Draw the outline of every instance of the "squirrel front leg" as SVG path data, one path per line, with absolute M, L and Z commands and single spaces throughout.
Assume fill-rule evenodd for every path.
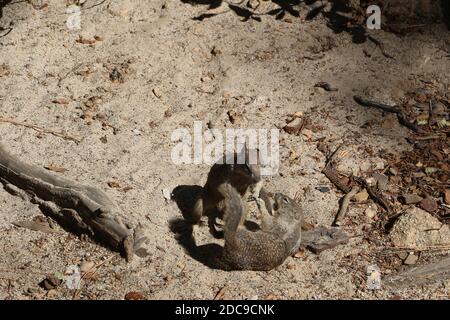
M 256 201 L 258 209 L 261 215 L 261 230 L 266 231 L 264 230 L 269 230 L 273 222 L 273 218 L 271 214 L 268 210 L 267 207 L 266 201 L 260 198 L 257 198 Z

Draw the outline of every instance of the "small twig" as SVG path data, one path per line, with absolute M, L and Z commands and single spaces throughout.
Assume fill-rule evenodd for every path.
M 17 126 L 21 126 L 32 129 L 38 132 L 43 133 L 51 134 L 58 137 L 62 138 L 66 140 L 75 141 L 73 142 L 80 143 L 81 139 L 70 136 L 62 132 L 44 128 L 31 124 L 24 123 L 22 122 L 18 122 L 12 119 L 9 119 L 0 117 L 0 122 L 13 124 L 13 125 Z
M 83 11 L 89 10 L 90 9 L 101 5 L 107 1 L 108 0 L 103 0 L 98 3 L 94 4 L 89 7 L 83 8 Z
M 348 207 L 352 198 L 356 195 L 359 190 L 359 186 L 354 186 L 351 190 L 351 191 L 346 194 L 342 199 L 342 202 L 340 208 L 334 222 L 335 227 L 336 226 L 341 226 L 342 224 L 348 209 Z
M 394 57 L 386 52 L 384 48 L 384 45 L 378 40 L 372 36 L 371 35 L 367 35 L 367 38 L 373 42 L 374 44 L 380 48 L 381 52 L 385 57 L 395 60 L 395 57 Z
M 354 100 L 359 104 L 366 107 L 370 107 L 380 109 L 387 112 L 396 114 L 398 119 L 401 124 L 405 126 L 411 130 L 415 132 L 419 132 L 420 131 L 418 127 L 413 123 L 411 123 L 400 109 L 398 106 L 392 106 L 382 103 L 371 100 L 366 99 L 359 96 L 354 96 Z
M 227 285 L 226 285 L 222 287 L 216 294 L 213 300 L 222 300 L 224 296 L 225 291 L 227 287 Z

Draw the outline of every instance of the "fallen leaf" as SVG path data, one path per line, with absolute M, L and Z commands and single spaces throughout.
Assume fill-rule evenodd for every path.
M 69 104 L 69 101 L 63 98 L 58 98 L 54 100 L 53 99 L 52 103 L 65 105 Z
M 446 204 L 450 205 L 450 189 L 446 189 L 444 195 L 444 200 Z
M 125 295 L 125 300 L 145 300 L 145 297 L 142 293 L 138 292 L 130 292 Z
M 49 224 L 48 220 L 44 218 L 45 219 L 35 219 L 31 221 L 21 221 L 13 222 L 13 225 L 31 230 L 35 231 L 39 231 L 45 233 L 60 233 L 60 231 L 54 228 Z

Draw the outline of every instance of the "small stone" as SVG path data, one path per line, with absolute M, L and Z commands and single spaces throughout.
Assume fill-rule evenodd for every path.
M 162 189 L 162 193 L 165 200 L 170 201 L 172 197 L 171 191 L 170 190 L 165 188 L 166 189 Z
M 331 190 L 327 187 L 316 187 L 315 189 L 323 193 L 329 192 Z
M 389 169 L 389 171 L 390 173 L 395 176 L 396 175 L 398 174 L 398 170 L 396 168 L 392 167 Z
M 95 265 L 95 263 L 91 261 L 83 261 L 80 266 L 80 271 L 83 273 L 88 273 L 94 271 Z
M 416 263 L 418 260 L 418 256 L 415 255 L 411 253 L 407 257 L 403 262 L 405 265 L 412 265 L 416 264 Z
M 239 113 L 234 110 L 229 110 L 227 113 L 229 120 L 232 124 L 239 123 L 242 121 L 242 117 Z
M 123 81 L 123 76 L 121 72 L 116 68 L 115 68 L 111 71 L 110 76 L 110 80 L 114 83 L 122 83 Z
M 450 189 L 446 189 L 444 193 L 444 200 L 446 204 L 450 205 Z
M 408 205 L 411 204 L 415 204 L 420 203 L 423 199 L 423 198 L 415 194 L 404 194 L 402 197 L 404 204 Z
M 155 96 L 155 97 L 160 98 L 161 98 L 162 94 L 160 89 L 158 88 L 153 88 L 153 89 L 152 91 Z
M 377 214 L 377 210 L 374 205 L 369 206 L 365 211 L 365 214 L 369 219 L 373 219 Z
M 256 9 L 260 4 L 260 1 L 258 0 L 249 0 L 247 4 L 248 7 L 252 9 Z
M 406 252 L 401 252 L 397 255 L 401 260 L 404 260 L 410 255 Z
M 299 134 L 301 129 L 303 125 L 303 121 L 305 121 L 301 118 L 296 117 L 285 126 L 284 126 L 283 130 L 288 133 L 291 134 L 295 134 L 295 135 Z
M 366 189 L 364 189 L 358 193 L 354 196 L 355 201 L 359 202 L 363 202 L 368 200 L 369 195 Z
M 426 211 L 431 213 L 437 210 L 438 209 L 438 205 L 436 201 L 433 197 L 429 196 L 425 198 L 419 203 L 420 208 L 421 208 Z

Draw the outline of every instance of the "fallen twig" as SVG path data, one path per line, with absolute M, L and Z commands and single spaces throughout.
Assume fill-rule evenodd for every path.
M 381 52 L 385 57 L 395 60 L 395 57 L 394 57 L 386 52 L 384 48 L 384 45 L 378 40 L 372 36 L 371 35 L 367 35 L 367 38 L 373 42 L 374 44 L 380 48 Z
M 398 119 L 401 124 L 414 131 L 414 132 L 418 132 L 420 131 L 418 127 L 413 123 L 411 123 L 400 109 L 398 106 L 391 106 L 386 104 L 360 97 L 361 96 L 354 96 L 354 100 L 359 104 L 366 107 L 371 107 L 380 109 L 387 112 L 396 114 Z
M 342 224 L 348 209 L 348 207 L 352 198 L 356 195 L 359 190 L 359 186 L 355 186 L 351 189 L 351 191 L 349 192 L 343 197 L 342 201 L 341 206 L 335 219 L 334 224 L 336 226 L 341 226 Z
M 402 287 L 409 287 L 413 285 L 423 285 L 435 282 L 436 281 L 444 281 L 450 278 L 450 257 L 447 257 L 442 260 L 422 266 L 414 267 L 406 271 L 399 274 L 387 277 L 384 279 L 383 283 L 389 287 L 401 288 Z
M 38 132 L 43 133 L 51 134 L 62 138 L 66 140 L 75 141 L 73 142 L 79 143 L 83 140 L 70 136 L 62 132 L 51 129 L 48 129 L 44 128 L 31 124 L 16 121 L 12 119 L 9 119 L 0 117 L 0 122 L 8 123 L 12 124 L 16 126 L 22 126 L 28 128 L 30 128 Z
M 39 167 L 30 165 L 21 161 L 16 157 L 8 153 L 0 144 L 0 179 L 6 185 L 12 185 L 25 192 L 29 195 L 31 201 L 38 204 L 59 222 L 73 229 L 76 233 L 89 235 L 98 240 L 123 253 L 127 260 L 131 260 L 135 252 L 145 240 L 141 233 L 140 227 L 133 228 L 129 220 L 109 198 L 104 192 L 99 189 L 77 183 L 59 176 L 51 174 Z

